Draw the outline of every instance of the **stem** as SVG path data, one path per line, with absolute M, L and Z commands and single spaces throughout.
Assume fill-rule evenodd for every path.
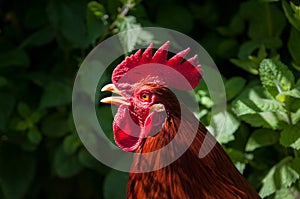
M 295 158 L 300 158 L 300 150 L 294 149 L 294 154 Z
M 100 39 L 99 38 L 99 43 L 105 39 L 116 26 L 119 19 L 121 19 L 125 17 L 128 13 L 130 9 L 134 7 L 134 4 L 130 2 L 132 1 L 130 0 L 128 0 L 123 6 L 120 11 L 120 12 L 117 16 L 116 18 L 108 28 L 107 27 L 104 33 Z

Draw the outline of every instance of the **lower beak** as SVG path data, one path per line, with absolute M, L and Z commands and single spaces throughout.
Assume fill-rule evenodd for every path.
M 119 105 L 130 105 L 130 104 L 127 99 L 123 96 L 122 95 L 120 91 L 118 90 L 114 84 L 108 84 L 104 86 L 101 90 L 102 92 L 104 91 L 108 91 L 119 95 L 121 96 L 113 96 L 104 98 L 100 100 L 100 102 L 105 103 Z

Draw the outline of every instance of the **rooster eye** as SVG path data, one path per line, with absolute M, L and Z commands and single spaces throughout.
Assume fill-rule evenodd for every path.
M 150 97 L 149 94 L 143 93 L 142 95 L 141 93 L 141 98 L 145 101 L 149 101 Z

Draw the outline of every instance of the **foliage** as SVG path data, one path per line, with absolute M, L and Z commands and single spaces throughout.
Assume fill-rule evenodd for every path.
M 219 67 L 224 79 L 227 98 L 226 124 L 222 128 L 222 132 L 216 132 L 213 127 L 209 129 L 224 147 L 237 167 L 264 198 L 297 198 L 300 194 L 300 68 L 300 10 L 299 1 L 280 0 L 250 0 L 243 2 L 235 0 L 229 4 L 227 1 L 188 1 L 178 0 L 174 1 L 110 0 L 97 1 L 83 0 L 30 0 L 26 2 L 2 0 L 0 4 L 1 29 L 0 34 L 0 198 L 7 199 L 36 198 L 56 199 L 75 198 L 87 199 L 94 198 L 124 198 L 127 175 L 104 166 L 88 153 L 78 137 L 73 122 L 71 110 L 71 96 L 74 77 L 82 61 L 94 46 L 113 34 L 136 27 L 159 26 L 175 29 L 189 35 L 200 43 L 211 55 Z M 211 115 L 210 110 L 214 104 L 204 83 L 196 89 L 197 97 L 201 110 L 198 116 L 204 124 L 209 125 L 210 121 L 217 125 L 219 118 L 225 115 Z M 134 45 L 150 36 L 144 33 L 141 39 L 132 34 L 125 35 L 121 40 L 124 44 L 124 52 L 130 52 Z M 98 111 L 105 115 L 104 128 L 111 138 L 111 114 L 105 106 L 98 106 Z M 104 80 L 109 81 L 110 77 L 108 73 Z

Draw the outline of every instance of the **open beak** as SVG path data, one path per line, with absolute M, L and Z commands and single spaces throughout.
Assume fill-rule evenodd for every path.
M 100 102 L 105 103 L 118 105 L 122 105 L 122 104 L 126 105 L 130 105 L 130 104 L 127 99 L 123 96 L 122 95 L 120 91 L 118 90 L 114 84 L 108 84 L 104 86 L 101 90 L 102 92 L 107 91 L 120 95 L 121 96 L 113 96 L 104 98 L 100 100 Z

